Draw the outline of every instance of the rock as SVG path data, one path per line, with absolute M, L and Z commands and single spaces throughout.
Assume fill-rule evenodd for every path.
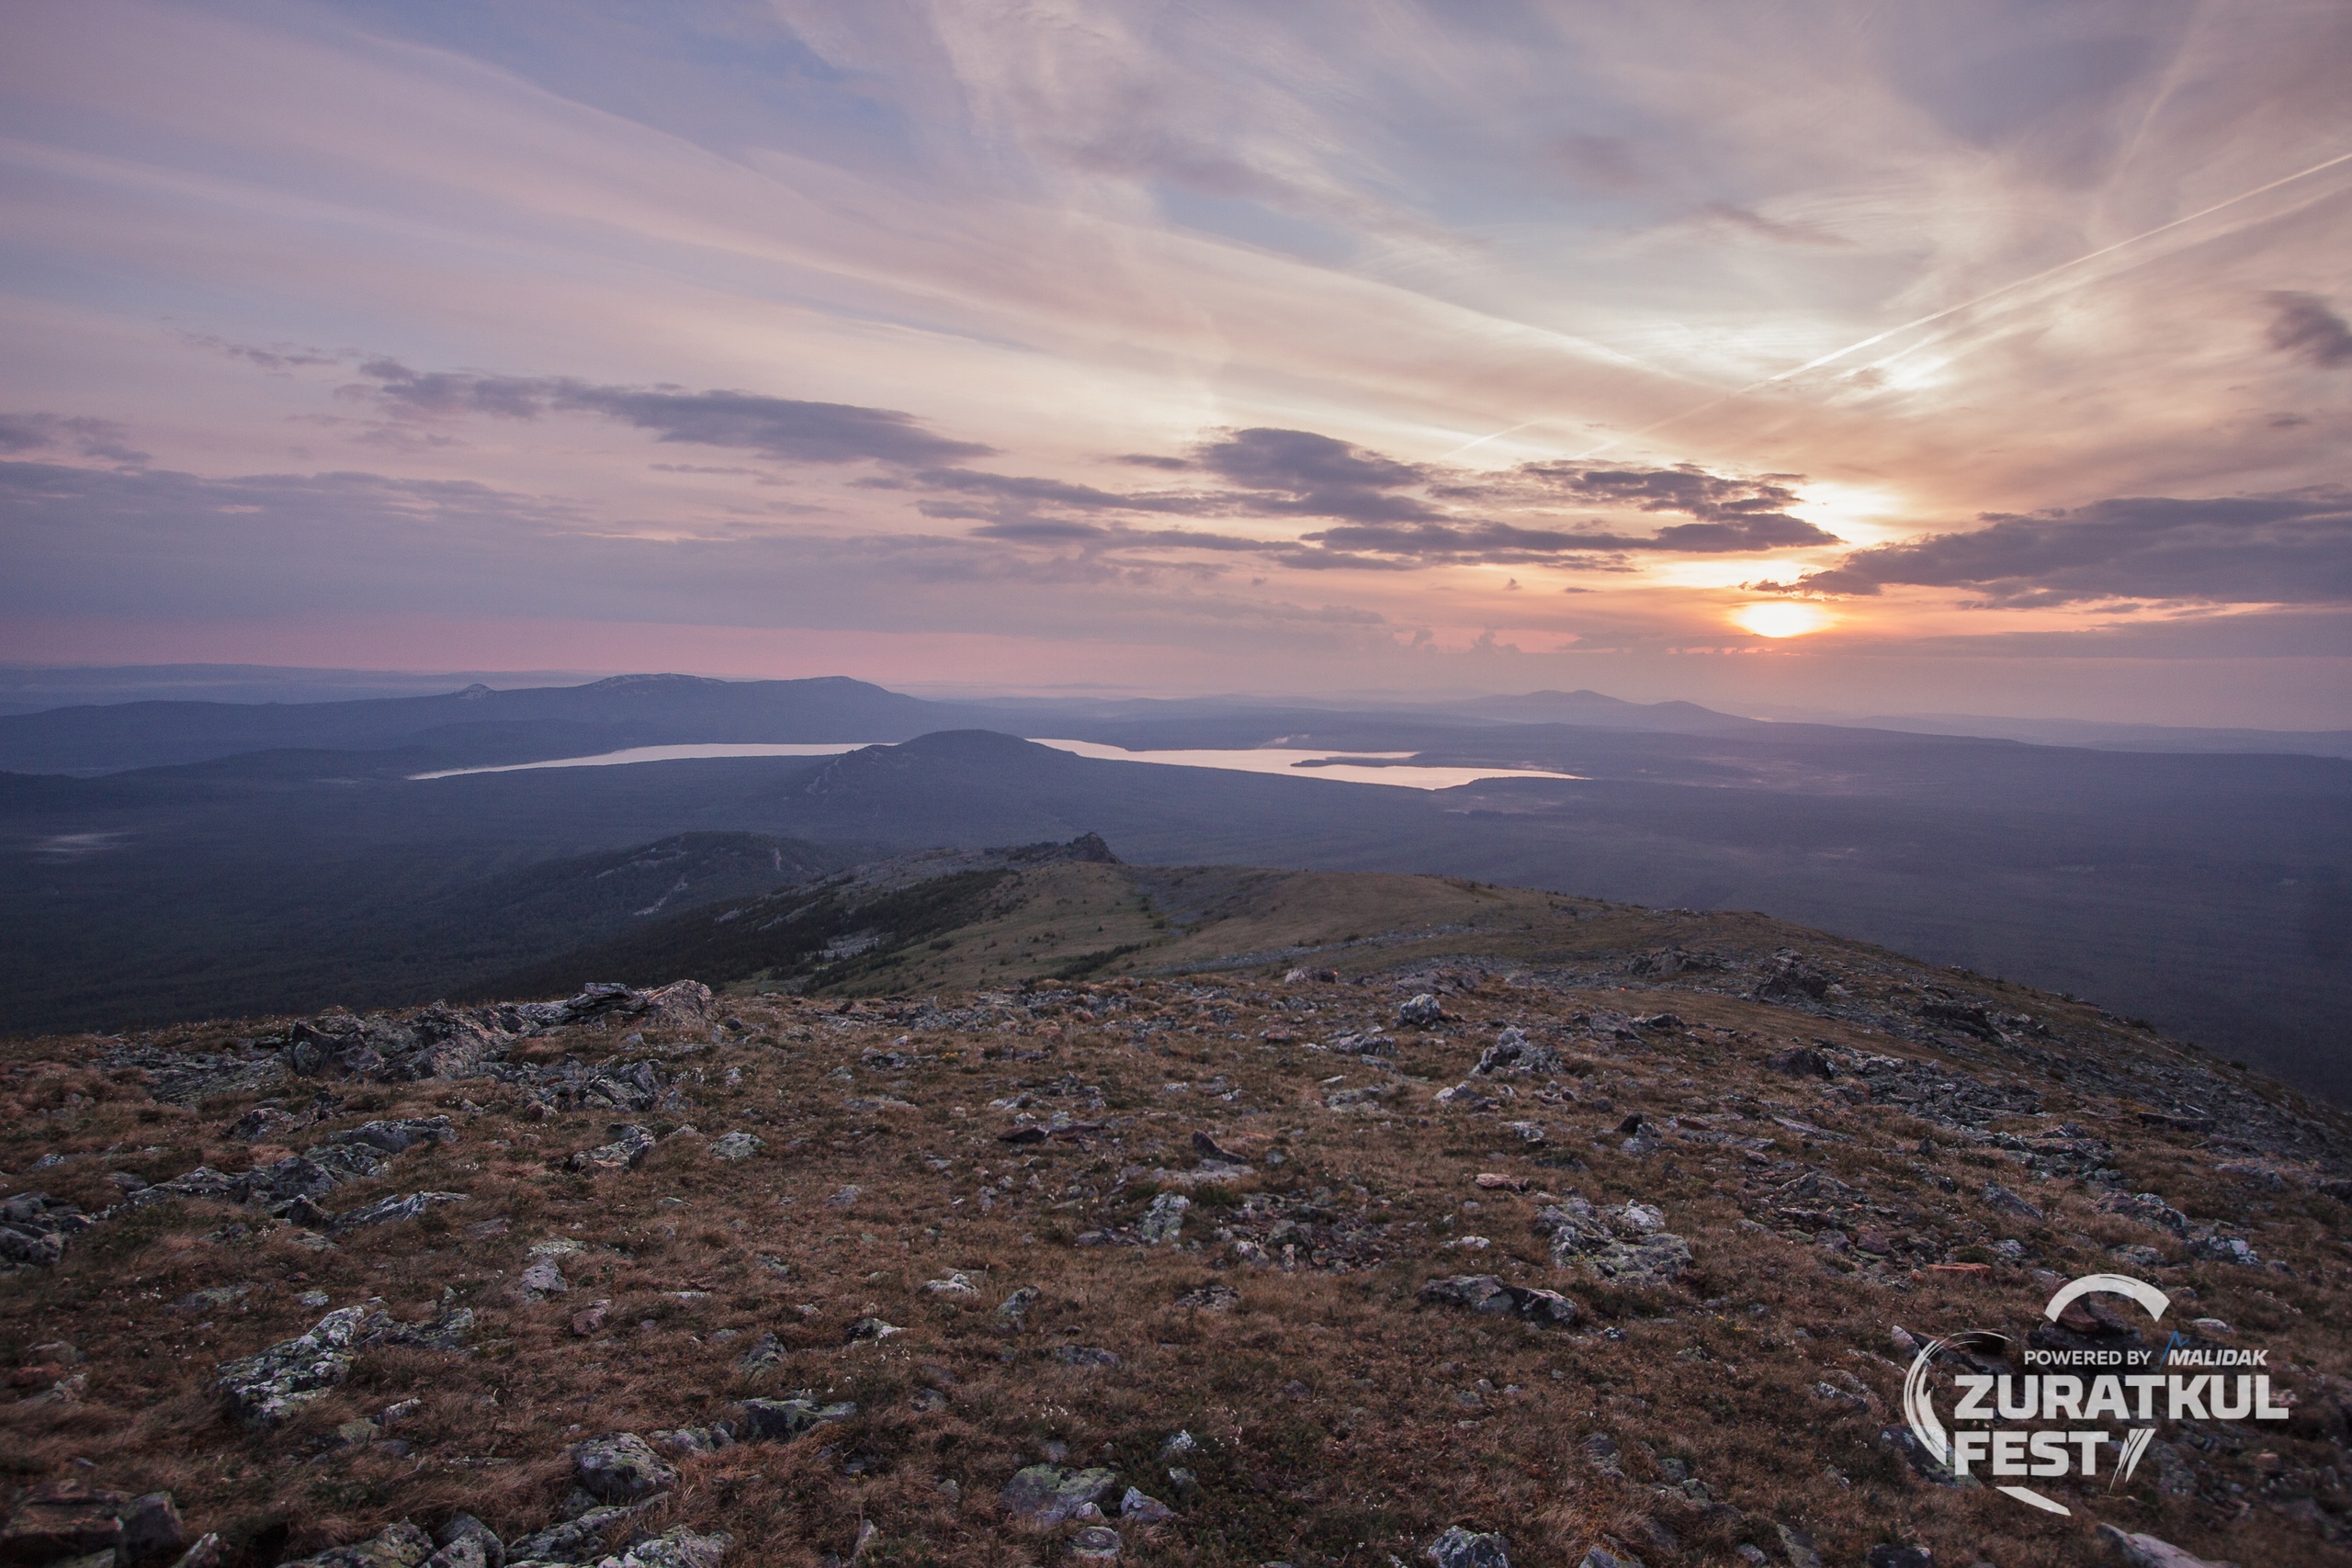
M 622 1171 L 635 1168 L 656 1145 L 657 1139 L 649 1129 L 633 1123 L 616 1123 L 607 1128 L 608 1143 L 600 1146 L 577 1152 L 571 1156 L 568 1165 L 572 1170 L 592 1173 Z
M 1553 1262 L 1560 1267 L 1578 1266 L 1593 1276 L 1633 1288 L 1656 1288 L 1672 1282 L 1692 1261 L 1688 1245 L 1681 1237 L 1663 1230 L 1664 1213 L 1653 1206 L 1635 1202 L 1613 1211 L 1599 1211 L 1579 1197 L 1538 1211 L 1537 1227 L 1551 1232 Z
M 830 1195 L 824 1201 L 829 1208 L 847 1209 L 854 1205 L 862 1194 L 862 1188 L 854 1184 L 844 1186 Z
M 509 1562 L 518 1564 L 542 1562 L 582 1563 L 596 1562 L 605 1532 L 631 1517 L 632 1509 L 620 1506 L 592 1507 L 571 1520 L 560 1523 L 511 1542 L 507 1550 Z
M 560 1006 L 562 1016 L 552 1022 L 571 1023 L 599 1018 L 623 1018 L 640 1024 L 707 1029 L 713 1021 L 714 1002 L 709 987 L 693 980 L 682 980 L 652 990 L 639 990 L 612 983 L 591 983 L 578 995 Z
M 130 1503 L 124 1494 L 86 1488 L 69 1482 L 40 1485 L 25 1498 L 0 1534 L 0 1562 L 45 1563 L 60 1559 L 115 1551 L 122 1547 L 126 1534 L 122 1515 Z
M 187 1543 L 185 1529 L 170 1492 L 155 1492 L 134 1497 L 120 1516 L 123 1533 L 119 1550 L 124 1562 L 135 1563 L 169 1554 L 178 1554 Z
M 425 1191 L 401 1196 L 390 1196 L 359 1209 L 338 1215 L 328 1227 L 330 1234 L 343 1234 L 357 1228 L 418 1218 L 435 1206 L 468 1201 L 469 1195 L 457 1192 Z
M 2134 1535 L 2127 1530 L 2119 1530 L 2109 1522 L 2098 1527 L 2098 1540 L 2131 1568 L 2228 1568 L 2224 1563 L 2217 1563 L 2184 1551 L 2165 1540 L 2158 1540 L 2153 1535 Z
M 741 1131 L 725 1133 L 710 1142 L 707 1151 L 711 1157 L 727 1161 L 741 1161 L 757 1155 L 764 1146 L 763 1140 L 752 1134 Z
M 305 1124 L 308 1119 L 276 1106 L 262 1105 L 251 1109 L 222 1131 L 223 1136 L 247 1142 L 271 1140 Z
M 607 1503 L 628 1503 L 677 1484 L 679 1473 L 636 1433 L 621 1432 L 586 1440 L 573 1447 L 571 1457 L 575 1476 L 581 1487 L 593 1497 Z
M 1029 1310 L 1041 1297 L 1040 1290 L 1033 1286 L 1023 1286 L 1011 1292 L 995 1312 L 1000 1323 L 1015 1326 L 1024 1321 Z
M 780 1441 L 797 1438 L 823 1425 L 849 1419 L 857 1414 L 857 1405 L 845 1402 L 820 1406 L 811 1397 L 800 1396 L 785 1399 L 752 1398 L 742 1401 L 743 1418 L 737 1427 L 739 1435 L 748 1440 Z
M 1490 1274 L 1434 1279 L 1422 1285 L 1418 1296 L 1426 1304 L 1453 1306 L 1486 1314 L 1513 1316 L 1545 1326 L 1572 1326 L 1579 1316 L 1573 1302 L 1555 1292 L 1510 1284 Z
M 686 1527 L 675 1527 L 660 1534 L 632 1542 L 622 1556 L 603 1558 L 597 1568 L 718 1568 L 734 1538 L 724 1532 L 698 1533 Z
M 439 1547 L 427 1561 L 425 1568 L 493 1568 L 481 1541 L 469 1538 L 456 1540 Z
M 458 1137 L 447 1115 L 426 1118 L 371 1121 L 357 1128 L 330 1134 L 325 1141 L 328 1145 L 361 1145 L 393 1156 L 424 1143 L 454 1143 Z
M 1159 1523 L 1174 1517 L 1174 1510 L 1130 1485 L 1125 1492 L 1119 1506 L 1120 1517 L 1146 1524 Z
M 926 1281 L 923 1288 L 932 1294 L 948 1297 L 969 1297 L 978 1295 L 978 1286 L 966 1274 L 960 1270 L 950 1272 L 946 1278 Z
M 386 1527 L 374 1537 L 353 1545 L 328 1549 L 285 1568 L 417 1568 L 434 1554 L 434 1544 L 423 1530 L 404 1520 Z
M 2099 1206 L 2106 1211 L 2178 1235 L 2185 1233 L 2188 1226 L 2188 1216 L 2152 1191 L 2134 1194 L 2111 1194 L 2101 1201 Z
M 236 1417 L 251 1428 L 278 1426 L 301 1407 L 345 1380 L 370 1314 L 367 1306 L 353 1306 L 329 1314 L 303 1336 L 270 1347 L 253 1356 L 220 1365 L 214 1388 Z
M 1770 1070 L 1793 1077 L 1805 1077 L 1828 1079 L 1834 1076 L 1829 1061 L 1815 1049 L 1799 1046 L 1772 1053 L 1766 1057 L 1766 1065 Z
M 1381 1056 L 1395 1056 L 1396 1043 L 1380 1026 L 1374 1025 L 1363 1031 L 1346 1033 L 1336 1037 L 1329 1043 L 1329 1050 L 1338 1054 Z
M 1754 994 L 1758 999 L 1785 1001 L 1820 1000 L 1826 995 L 1832 980 L 1828 975 L 1794 950 L 1783 949 L 1776 953 Z
M 16 1194 L 0 1201 L 0 1271 L 53 1266 L 62 1257 L 67 1237 L 87 1227 L 92 1222 L 75 1204 L 50 1198 L 40 1191 Z M 157 1189 L 151 1187 L 130 1196 L 130 1202 L 139 1203 Z
M 1121 1549 L 1121 1539 L 1114 1529 L 1102 1525 L 1091 1525 L 1080 1529 L 1071 1540 L 1070 1555 L 1082 1561 L 1106 1562 L 1117 1559 Z
M 1986 1182 L 1980 1195 L 1984 1202 L 2000 1212 L 2015 1217 L 2036 1221 L 2043 1218 L 2043 1211 L 1997 1183 Z
M 1482 1053 L 1473 1074 L 1489 1076 L 1503 1073 L 1559 1072 L 1562 1065 L 1556 1050 L 1548 1045 L 1532 1043 L 1520 1027 L 1512 1026 L 1500 1031 L 1494 1041 Z
M 2263 1260 L 2245 1239 L 2217 1234 L 2196 1238 L 2190 1241 L 2188 1250 L 2192 1258 L 2230 1263 L 2245 1267 L 2259 1267 Z
M 1473 1177 L 1475 1186 L 1485 1190 L 1498 1190 L 1517 1193 L 1525 1191 L 1528 1184 L 1525 1179 L 1503 1173 L 1481 1172 Z
M 1062 1346 L 1049 1352 L 1051 1359 L 1065 1365 L 1086 1369 L 1114 1367 L 1119 1365 L 1119 1359 L 1113 1351 L 1098 1347 L 1076 1346 Z
M 610 1307 L 610 1302 L 601 1300 L 587 1308 L 574 1314 L 570 1321 L 570 1331 L 577 1337 L 589 1337 L 601 1331 L 606 1325 Z
M 1212 1283 L 1180 1295 L 1173 1304 L 1181 1308 L 1216 1312 L 1228 1312 L 1239 1302 L 1239 1292 L 1233 1287 L 1218 1283 Z
M 569 1285 L 553 1259 L 542 1258 L 523 1269 L 517 1279 L 514 1293 L 526 1302 L 540 1302 L 549 1295 L 568 1292 Z
M 1137 1235 L 1147 1245 L 1163 1245 L 1176 1242 L 1180 1238 L 1186 1211 L 1191 1207 L 1191 1200 L 1182 1194 L 1164 1192 L 1155 1196 L 1137 1225 Z
M 1434 1027 L 1445 1018 L 1442 1007 L 1435 996 L 1423 992 L 1413 997 L 1399 1007 L 1396 1021 L 1403 1026 L 1427 1029 Z
M 1815 1541 L 1807 1532 L 1784 1524 L 1776 1523 L 1773 1528 L 1784 1555 L 1792 1568 L 1825 1568 Z
M 1204 1131 L 1196 1130 L 1190 1135 L 1193 1152 L 1204 1160 L 1230 1166 L 1247 1166 L 1247 1156 L 1233 1152 L 1220 1145 L 1212 1135 Z
M 1869 1568 L 1933 1568 L 1933 1553 L 1927 1548 L 1897 1543 L 1882 1543 L 1870 1549 L 1864 1560 Z
M 781 1364 L 786 1355 L 785 1346 L 774 1332 L 763 1332 L 736 1361 L 736 1370 L 739 1374 L 749 1376 L 768 1371 Z
M 846 1337 L 849 1342 L 877 1341 L 905 1331 L 899 1325 L 893 1325 L 876 1316 L 865 1316 L 854 1322 L 847 1331 Z
M 435 1532 L 435 1541 L 445 1550 L 461 1541 L 471 1541 L 487 1568 L 503 1568 L 507 1552 L 497 1535 L 470 1514 L 460 1513 L 454 1516 Z
M 1080 1516 L 1080 1510 L 1095 1504 L 1115 1484 L 1115 1473 L 1108 1469 L 1070 1470 L 1051 1462 L 1022 1468 L 1001 1491 L 1000 1499 L 1008 1511 L 1016 1517 L 1041 1525 L 1057 1524 Z
M 1510 1568 L 1505 1540 L 1499 1533 L 1476 1533 L 1457 1525 L 1449 1529 L 1424 1549 L 1424 1554 L 1439 1568 Z

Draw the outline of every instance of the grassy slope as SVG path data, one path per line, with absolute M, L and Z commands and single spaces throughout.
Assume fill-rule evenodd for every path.
M 422 1188 L 469 1192 L 468 1204 L 313 1253 L 252 1216 L 188 1204 L 108 1222 L 0 1293 L 0 1352 L 18 1363 L 62 1332 L 89 1359 L 78 1400 L 0 1405 L 0 1472 L 20 1483 L 62 1473 L 131 1492 L 167 1486 L 248 1565 L 468 1508 L 510 1539 L 553 1517 L 573 1436 L 708 1423 L 742 1395 L 808 1388 L 861 1407 L 823 1437 L 695 1458 L 649 1520 L 732 1531 L 730 1561 L 819 1568 L 875 1528 L 869 1560 L 1009 1568 L 1062 1550 L 1000 1514 L 996 1491 L 1051 1441 L 1179 1506 L 1171 1523 L 1125 1531 L 1137 1567 L 1408 1562 L 1449 1523 L 1506 1531 L 1516 1563 L 1570 1564 L 1596 1542 L 1667 1563 L 1651 1524 L 1674 1531 L 1686 1562 L 1725 1562 L 1739 1541 L 1780 1554 L 1777 1523 L 1805 1528 L 1840 1564 L 1893 1538 L 2018 1568 L 2095 1562 L 2090 1525 L 2107 1519 L 2243 1562 L 2301 1568 L 2342 1560 L 2289 1510 L 2299 1495 L 2340 1507 L 2346 1405 L 2344 1203 L 2243 1186 L 2211 1139 L 2141 1128 L 2135 1111 L 2193 1092 L 2233 1097 L 2233 1133 L 2287 1127 L 2337 1170 L 2352 1149 L 2342 1117 L 2079 1007 L 1764 923 L 1534 901 L 1457 884 L 1223 872 L 1173 879 L 1223 921 L 1177 938 L 1198 962 L 1230 953 L 1222 940 L 1487 925 L 1406 946 L 1345 948 L 1358 982 L 1283 984 L 1281 963 L 1195 983 L 1124 979 L 1028 998 L 1006 990 L 941 1000 L 976 1010 L 951 1024 L 877 1003 L 741 997 L 719 1042 L 659 1031 L 641 1047 L 586 1029 L 529 1047 L 533 1057 L 651 1053 L 684 1076 L 691 1106 L 648 1121 L 760 1134 L 761 1156 L 727 1165 L 679 1134 L 630 1174 L 573 1176 L 561 1157 L 604 1140 L 610 1112 L 539 1114 L 484 1081 L 348 1087 L 323 1131 L 375 1115 L 454 1113 L 461 1141 L 409 1154 L 336 1205 Z M 2071 1519 L 1919 1482 L 1880 1440 L 1902 1378 L 1893 1324 L 1926 1333 L 2028 1323 L 2050 1287 L 2024 1267 L 1970 1280 L 1920 1271 L 2005 1236 L 2062 1275 L 2116 1266 L 2109 1246 L 2155 1245 L 2175 1299 L 2267 1347 L 2306 1418 L 2182 1450 L 2200 1494 L 2067 1492 Z M 1482 953 L 1514 934 L 1554 954 L 1672 937 L 1752 955 L 1794 937 L 1865 999 L 1933 984 L 2039 1016 L 2064 1044 L 2022 1055 L 1957 1038 L 1922 1043 L 1716 991 L 1632 982 L 1478 978 L 1391 1066 L 1326 1054 L 1315 1043 L 1393 1015 L 1439 952 Z M 220 1136 L 251 1097 L 159 1106 L 79 1041 L 9 1045 L 0 1166 L 61 1152 L 45 1190 L 99 1207 L 112 1168 L 156 1178 L 273 1156 Z M 1770 1051 L 1809 1042 L 1897 1055 L 2041 1099 L 1996 1130 L 2037 1135 L 2066 1122 L 2111 1144 L 2128 1181 L 2247 1237 L 2288 1273 L 2189 1261 L 2168 1235 L 2098 1210 L 2094 1192 L 1838 1085 L 1770 1072 Z M 283 1432 L 253 1438 L 226 1424 L 204 1389 L 212 1366 L 307 1327 L 296 1292 L 315 1286 L 340 1306 L 374 1294 L 413 1320 L 449 1292 L 480 1314 L 471 1357 L 384 1350 Z M 1665 1292 L 1627 1293 L 1554 1268 L 1530 1224 L 1541 1190 L 1659 1203 L 1694 1250 L 1694 1270 Z M 1078 1232 L 1133 1223 L 1198 1129 L 1260 1159 L 1256 1175 L 1196 1193 L 1184 1247 L 1079 1248 Z M 1430 1276 L 1476 1270 L 1565 1290 L 1588 1314 L 1568 1335 L 1420 1306 L 1414 1292 Z M 1566 1069 L 1484 1112 L 1434 1103 L 1506 1023 L 1562 1048 Z M 1810 1169 L 1851 1185 L 1905 1245 L 1880 1258 L 1811 1243 L 1781 1188 Z M 1217 1236 L 1253 1193 L 1292 1216 L 1295 1269 L 1250 1268 Z M 1031 1148 L 1007 1147 L 995 1101 L 1026 1091 L 1101 1126 Z M 1761 1153 L 1678 1138 L 1645 1157 L 1601 1135 L 1633 1111 L 1763 1141 Z M 537 1237 L 574 1240 L 566 1296 L 533 1305 L 510 1291 Z M 413 1397 L 408 1457 L 335 1443 L 334 1426 Z M 1688 1026 L 1628 1042 L 1582 1026 L 1581 1014 L 1672 1007 Z M 1031 909 L 1062 922 L 1110 868 L 1064 867 L 1044 881 Z M 1179 1494 L 1158 1450 L 1177 1427 L 1199 1438 L 1196 1492 Z M 1370 1111 L 1326 1109 L 1332 1077 L 1395 1091 Z M 2046 1213 L 2025 1223 L 1976 1199 L 1987 1180 L 2015 1186 Z M 751 1380 L 733 1362 L 759 1333 L 783 1340 L 785 1364 Z M 992 1309 L 1017 1285 L 1043 1292 L 1027 1324 L 1008 1330 Z M 1049 1352 L 1070 1344 L 1114 1350 L 1116 1371 L 1063 1366 Z M 1605 1431 L 1623 1449 L 1622 1478 L 1595 1468 L 1582 1445 Z M 845 1343 L 849 1324 L 876 1314 L 907 1330 L 878 1343 Z M 198 1288 L 258 1286 L 227 1305 L 164 1310 Z M 1238 1292 L 1227 1312 L 1176 1304 L 1212 1282 Z M 1498 1124 L 1523 1116 L 1549 1126 L 1547 1145 L 1526 1145 Z M 978 1282 L 970 1300 L 922 1289 L 955 1269 Z M 1528 1197 L 1476 1189 L 1482 1170 L 1522 1177 Z M 571 1315 L 602 1299 L 606 1325 L 578 1336 Z M 1664 1485 L 1679 1463 L 1712 1501 Z

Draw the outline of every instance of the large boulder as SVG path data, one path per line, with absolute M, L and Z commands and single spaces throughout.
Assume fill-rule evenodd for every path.
M 588 1439 L 575 1446 L 571 1454 L 575 1476 L 582 1489 L 596 1499 L 613 1504 L 630 1503 L 676 1484 L 680 1473 L 636 1433 L 621 1432 Z

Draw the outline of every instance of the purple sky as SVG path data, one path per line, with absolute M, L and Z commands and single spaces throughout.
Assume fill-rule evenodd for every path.
M 2311 727 L 2352 725 L 2352 6 L 2136 0 L 1951 6 L 1011 0 L 738 2 L 0 0 L 0 659 L 854 674 L 909 685 L 1144 692 L 1599 689 L 1632 698 Z

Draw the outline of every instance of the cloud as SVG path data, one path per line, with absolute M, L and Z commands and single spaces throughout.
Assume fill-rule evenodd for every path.
M 2352 363 L 2352 327 L 2317 295 L 2292 291 L 2272 291 L 2264 298 L 2274 312 L 2267 335 L 2271 347 L 2319 367 L 2332 368 Z
M 2118 599 L 2220 604 L 2352 604 L 2352 491 L 2327 488 L 2233 499 L 2118 498 L 2079 508 L 2022 514 L 1989 514 L 1987 527 L 1855 552 L 1838 567 L 1791 584 L 1757 584 L 1758 588 L 1872 596 L 1890 584 L 1956 588 L 1982 594 L 1990 604 L 2032 607 Z
M 554 411 L 596 413 L 657 434 L 661 442 L 695 444 L 755 452 L 776 460 L 825 464 L 874 460 L 895 465 L 931 464 L 992 454 L 989 446 L 942 437 L 924 430 L 912 415 L 894 410 L 795 400 L 732 390 L 689 391 L 672 388 L 640 389 L 589 383 L 571 378 L 500 377 L 464 372 L 420 372 L 388 358 L 363 363 L 360 393 L 397 414 L 427 418 L 478 413 L 530 420 Z
M 0 453 L 11 454 L 70 446 L 81 456 L 126 464 L 144 463 L 150 455 L 128 446 L 129 429 L 116 422 L 87 416 L 65 416 L 48 412 L 0 413 Z

